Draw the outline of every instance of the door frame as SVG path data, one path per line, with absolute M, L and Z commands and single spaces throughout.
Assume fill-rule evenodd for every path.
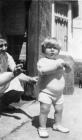
M 55 7 L 56 3 L 63 4 L 67 4 L 68 8 L 68 12 L 67 10 L 68 13 L 67 13 L 68 27 L 68 37 L 67 50 L 65 51 L 68 51 L 69 43 L 72 38 L 72 33 L 73 35 L 72 30 L 72 3 L 71 2 L 67 2 L 63 1 L 62 2 L 56 1 L 54 2 L 52 2 L 52 12 L 51 16 L 52 14 L 51 28 L 51 37 L 56 37 L 55 27 L 56 29 L 55 20 L 55 13 L 56 15 L 55 11 Z

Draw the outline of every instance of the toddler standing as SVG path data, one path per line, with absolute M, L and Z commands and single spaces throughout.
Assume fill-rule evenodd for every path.
M 66 63 L 63 59 L 59 58 L 58 57 L 61 48 L 59 42 L 54 38 L 46 38 L 42 44 L 41 44 L 43 55 L 44 53 L 44 57 L 39 60 L 37 64 L 37 68 L 39 73 L 40 80 L 39 78 L 39 87 L 40 91 L 38 99 L 40 103 L 40 109 L 39 124 L 40 126 L 38 130 L 39 136 L 43 138 L 48 137 L 49 135 L 46 127 L 47 119 L 50 109 L 51 105 L 53 105 L 55 110 L 54 117 L 55 122 L 53 126 L 53 130 L 56 130 L 65 133 L 69 132 L 69 130 L 61 125 L 62 116 L 63 106 L 63 100 L 64 102 L 63 95 L 63 90 L 65 86 L 64 71 L 66 72 L 70 72 L 71 70 L 71 69 L 68 63 Z

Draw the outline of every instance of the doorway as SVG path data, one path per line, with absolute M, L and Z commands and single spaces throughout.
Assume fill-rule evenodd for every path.
M 24 0 L 4 0 L 2 6 L 2 18 L 3 28 L 2 32 L 6 34 L 8 42 L 8 51 L 13 57 L 17 64 L 20 60 L 19 59 L 20 55 L 25 55 L 25 57 L 20 57 L 25 59 L 24 60 L 22 60 L 26 62 L 25 66 L 27 70 L 27 65 L 26 67 L 27 62 L 25 61 L 29 61 L 26 58 L 28 48 L 27 48 L 28 47 L 27 42 L 28 42 L 28 38 L 27 37 L 25 41 L 25 39 L 24 36 L 26 32 L 27 34 L 28 28 L 27 30 L 28 26 L 28 18 L 29 6 L 29 2 L 27 2 Z M 27 47 L 24 47 L 23 46 L 23 42 L 26 41 L 26 46 Z M 21 49 L 23 50 L 24 54 L 21 54 Z

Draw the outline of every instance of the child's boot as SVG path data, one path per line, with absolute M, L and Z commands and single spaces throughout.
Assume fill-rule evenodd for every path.
M 59 125 L 54 124 L 53 126 L 53 130 L 58 131 L 64 133 L 69 133 L 69 129 L 62 126 L 63 125 L 57 124 Z
M 47 129 L 42 127 L 39 127 L 38 132 L 39 136 L 42 138 L 48 138 L 49 136 Z

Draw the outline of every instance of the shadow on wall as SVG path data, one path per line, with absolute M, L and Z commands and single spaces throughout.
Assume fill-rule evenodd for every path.
M 8 51 L 13 57 L 16 62 L 19 60 L 19 57 L 21 50 L 24 38 L 23 35 L 9 35 L 7 36 L 8 44 Z
M 64 93 L 66 95 L 68 95 L 73 94 L 74 90 L 74 61 L 72 57 L 70 56 L 62 55 L 58 56 L 63 59 L 68 63 L 70 64 L 71 68 L 71 72 L 70 73 L 66 73 L 64 74 L 66 83 L 64 90 L 63 94 Z

